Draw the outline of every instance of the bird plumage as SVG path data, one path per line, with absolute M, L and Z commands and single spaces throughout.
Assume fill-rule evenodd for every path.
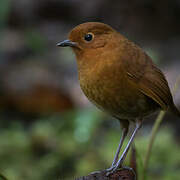
M 149 56 L 138 46 L 126 38 L 108 25 L 96 22 L 90 22 L 81 24 L 76 27 L 70 32 L 68 39 L 57 45 L 62 46 L 71 46 L 76 56 L 77 62 L 80 85 L 84 93 L 90 101 L 103 110 L 120 120 L 123 127 L 123 134 L 115 157 L 110 170 L 119 168 L 118 167 L 122 164 L 136 133 L 141 126 L 142 121 L 144 117 L 160 109 L 173 112 L 175 114 L 180 117 L 180 113 L 175 105 L 166 79 L 160 69 L 158 69 Z M 118 155 L 125 137 L 126 137 L 129 124 L 129 121 L 133 121 L 137 124 L 134 132 L 120 159 L 118 161 Z

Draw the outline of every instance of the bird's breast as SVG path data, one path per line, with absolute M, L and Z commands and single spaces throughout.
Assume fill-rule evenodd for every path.
M 110 78 L 109 74 L 106 78 L 106 75 L 100 77 L 99 78 L 97 73 L 94 79 L 92 76 L 87 76 L 79 77 L 80 83 L 81 88 L 89 100 L 99 108 L 106 112 L 110 113 L 112 115 L 121 119 L 134 119 L 138 117 L 145 116 L 151 113 L 156 109 L 153 101 L 151 102 L 149 98 L 144 95 L 137 89 L 126 82 L 126 80 L 122 80 L 119 76 L 119 78 L 117 78 L 114 73 L 114 78 Z

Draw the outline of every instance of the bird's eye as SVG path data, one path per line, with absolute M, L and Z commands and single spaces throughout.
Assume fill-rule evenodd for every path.
M 91 33 L 87 33 L 84 37 L 85 40 L 89 42 L 89 41 L 93 40 L 94 35 Z

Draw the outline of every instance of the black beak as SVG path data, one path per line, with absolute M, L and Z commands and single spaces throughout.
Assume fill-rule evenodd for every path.
M 64 47 L 70 46 L 71 47 L 77 47 L 77 44 L 76 43 L 69 40 L 65 40 L 57 44 L 57 46 Z

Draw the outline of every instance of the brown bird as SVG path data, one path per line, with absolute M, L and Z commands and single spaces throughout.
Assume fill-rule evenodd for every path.
M 149 115 L 158 110 L 170 111 L 180 117 L 180 113 L 174 104 L 172 96 L 166 79 L 162 72 L 155 65 L 150 58 L 142 49 L 115 30 L 108 25 L 97 22 L 86 22 L 88 23 L 81 24 L 76 27 L 70 32 L 68 40 L 64 40 L 56 45 L 63 47 L 70 46 L 76 55 L 80 85 L 84 93 L 91 102 L 104 111 L 107 112 L 119 120 L 122 126 L 122 136 L 115 156 L 111 167 L 106 171 L 114 171 L 121 166 L 124 160 L 136 134 L 142 123 L 144 117 Z M 136 126 L 134 131 L 124 151 L 118 160 L 120 150 L 128 131 L 129 122 L 135 122 Z

